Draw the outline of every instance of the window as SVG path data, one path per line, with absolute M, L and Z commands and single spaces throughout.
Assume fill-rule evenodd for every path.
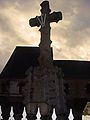
M 86 93 L 89 94 L 90 94 L 90 84 L 89 82 L 86 86 Z
M 12 94 L 18 94 L 19 92 L 18 81 L 10 81 L 9 88 L 9 93 Z

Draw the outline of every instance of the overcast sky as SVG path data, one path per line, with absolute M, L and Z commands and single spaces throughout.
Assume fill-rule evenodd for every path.
M 55 11 L 62 11 L 63 16 L 63 20 L 58 23 L 52 23 L 51 26 L 52 27 L 51 34 L 51 39 L 53 42 L 52 44 L 54 52 L 54 59 L 62 59 L 85 60 L 90 60 L 90 0 L 48 0 L 50 1 L 50 5 L 52 12 Z M 14 50 L 16 46 L 38 46 L 40 38 L 39 28 L 36 27 L 32 28 L 30 27 L 28 22 L 30 18 L 37 16 L 35 15 L 40 15 L 40 3 L 44 0 L 0 0 L 0 71 L 1 71 L 7 62 Z

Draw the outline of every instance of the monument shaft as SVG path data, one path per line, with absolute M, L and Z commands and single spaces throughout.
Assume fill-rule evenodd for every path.
M 65 101 L 64 96 L 65 98 L 64 89 L 64 84 L 63 82 L 61 69 L 54 66 L 53 63 L 53 55 L 52 50 L 50 46 L 52 42 L 50 39 L 50 29 L 51 31 L 50 23 L 53 22 L 57 22 L 60 20 L 62 20 L 62 16 L 61 12 L 54 12 L 50 14 L 51 11 L 49 7 L 49 3 L 48 1 L 44 1 L 40 4 L 41 6 L 41 16 L 37 16 L 34 18 L 30 19 L 29 23 L 31 27 L 37 26 L 41 26 L 40 30 L 41 34 L 41 38 L 39 46 L 40 48 L 40 55 L 38 59 L 39 59 L 39 66 L 35 67 L 34 66 L 30 67 L 27 73 L 27 77 L 26 80 L 27 82 L 25 86 L 25 96 L 24 103 L 27 107 L 27 109 L 28 113 L 32 113 L 34 115 L 36 114 L 37 108 L 38 107 L 40 107 L 42 118 L 44 119 L 45 116 L 47 116 L 47 119 L 50 119 L 52 114 L 52 108 L 56 107 L 56 113 L 58 117 L 58 119 L 60 118 L 60 114 L 61 114 L 61 118 L 64 118 L 61 120 L 65 120 L 66 110 Z

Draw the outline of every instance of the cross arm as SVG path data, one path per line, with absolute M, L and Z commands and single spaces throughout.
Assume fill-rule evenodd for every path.
M 54 12 L 52 13 L 51 13 L 49 18 L 48 18 L 50 23 L 53 22 L 59 22 L 57 21 L 62 20 L 62 13 L 60 12 Z
M 60 12 L 54 12 L 50 14 L 47 14 L 46 17 L 46 21 L 50 23 L 53 22 L 59 22 L 57 21 L 62 20 L 62 13 Z M 41 16 L 37 16 L 35 18 L 31 18 L 29 21 L 29 25 L 32 27 L 36 27 L 35 26 L 39 27 L 40 25 L 39 19 L 38 21 L 39 18 L 41 21 Z M 38 17 L 38 19 L 36 18 Z
M 35 18 L 31 18 L 29 21 L 29 25 L 32 27 L 36 27 L 35 26 L 39 27 L 40 25 L 39 21 L 38 22 L 37 16 Z M 40 19 L 40 16 L 38 16 L 39 20 Z

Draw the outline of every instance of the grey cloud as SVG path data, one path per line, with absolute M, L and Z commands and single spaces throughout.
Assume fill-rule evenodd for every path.
M 4 35 L 8 37 L 6 38 L 9 38 L 13 40 L 15 40 L 14 43 L 16 41 L 18 44 L 19 42 L 24 44 L 27 43 L 26 40 L 25 40 L 19 36 L 19 33 L 18 35 L 17 30 L 16 32 L 13 26 L 14 23 L 12 24 L 9 18 L 3 14 L 0 14 L 0 32 Z
M 72 1 L 71 0 L 69 1 L 64 0 L 64 2 L 62 1 L 60 2 L 63 13 L 63 19 L 69 21 L 70 21 L 70 25 L 67 26 L 67 29 L 60 28 L 60 26 L 57 26 L 57 29 L 55 33 L 55 36 L 60 36 L 65 37 L 63 38 L 67 40 L 68 41 L 64 44 L 66 44 L 66 46 L 71 47 L 83 46 L 83 44 L 85 44 L 87 40 L 86 38 L 90 36 L 90 31 L 88 30 L 88 33 L 87 30 L 88 28 L 89 30 L 90 26 L 90 12 L 89 14 L 90 8 L 90 1 L 86 0 Z M 74 13 L 74 9 L 78 10 L 76 12 L 78 13 Z M 59 0 L 57 6 L 58 8 L 59 6 Z M 55 32 L 55 27 L 54 30 Z M 60 39 L 59 37 L 58 39 Z M 63 23 L 63 20 L 62 21 Z
M 57 36 L 57 41 L 60 42 L 62 41 L 62 43 L 64 38 L 66 41 L 64 44 L 69 47 L 71 48 L 75 47 L 74 48 L 78 46 L 82 46 L 86 41 L 87 34 L 88 34 L 89 34 L 90 32 L 89 30 L 88 33 L 86 32 L 88 31 L 76 31 L 72 29 L 68 28 L 67 30 L 63 30 L 62 28 L 58 28 L 57 26 L 57 29 L 55 33 L 55 36 Z M 55 29 L 52 30 L 55 31 Z
M 8 18 L 8 17 L 3 14 L 0 14 L 0 28 L 2 32 L 8 32 L 9 31 L 13 33 L 13 30 L 11 26 L 12 26 L 9 19 Z
M 41 0 L 36 1 L 38 0 L 1 0 L 0 3 L 0 7 L 3 8 L 3 6 L 7 8 L 8 7 L 12 6 L 16 9 L 22 12 L 27 14 L 28 13 L 32 11 L 32 13 L 34 9 L 34 11 L 38 9 L 37 8 L 39 5 L 41 1 Z

